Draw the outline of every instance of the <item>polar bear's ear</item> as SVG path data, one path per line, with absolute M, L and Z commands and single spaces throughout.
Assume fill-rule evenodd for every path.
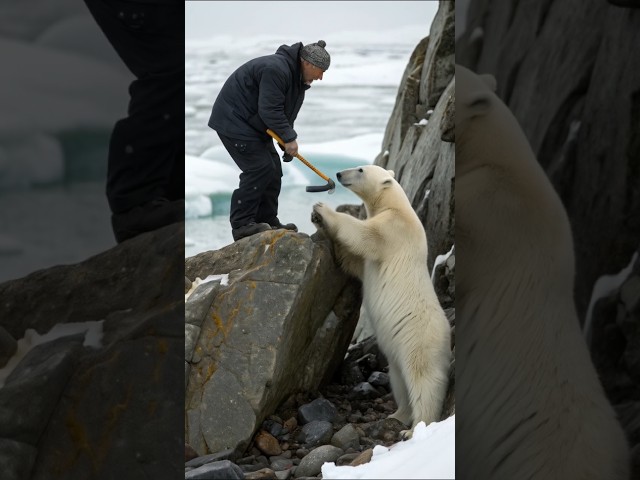
M 492 102 L 490 94 L 483 92 L 477 92 L 472 98 L 468 105 L 468 109 L 471 113 L 471 116 L 478 116 L 486 114 L 490 110 Z
M 387 172 L 392 176 L 390 177 L 395 178 L 395 172 L 392 170 L 387 170 Z
M 497 83 L 496 79 L 493 75 L 489 74 L 481 74 L 479 76 L 483 82 L 484 83 L 492 90 L 490 91 L 496 92 L 497 87 Z

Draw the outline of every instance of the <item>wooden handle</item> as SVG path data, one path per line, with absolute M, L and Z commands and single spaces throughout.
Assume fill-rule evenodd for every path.
M 331 180 L 303 157 L 298 153 L 294 156 L 297 158 L 318 175 L 326 181 Z M 285 144 L 281 138 L 274 132 L 270 129 L 267 129 L 267 133 L 281 145 L 282 145 L 284 148 Z

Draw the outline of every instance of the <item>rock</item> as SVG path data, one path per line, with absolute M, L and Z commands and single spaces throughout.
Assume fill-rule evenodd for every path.
M 301 436 L 298 440 L 308 448 L 314 447 L 318 445 L 323 445 L 329 443 L 333 434 L 333 427 L 331 423 L 327 421 L 313 421 L 304 425 L 301 430 Z
M 265 454 L 269 456 L 276 455 L 280 455 L 282 451 L 277 439 L 267 432 L 265 431 L 260 431 L 255 439 L 255 444 L 258 449 Z
M 273 470 L 268 468 L 264 468 L 253 472 L 249 472 L 244 474 L 244 479 L 247 480 L 276 479 L 278 478 Z
M 360 453 L 355 452 L 357 453 L 347 453 L 339 457 L 335 462 L 337 466 L 339 466 L 350 465 L 353 460 L 359 456 L 360 456 Z
M 301 460 L 300 464 L 296 469 L 294 475 L 296 478 L 316 475 L 320 473 L 322 464 L 326 462 L 334 462 L 345 453 L 341 449 L 331 445 L 323 445 L 313 450 L 305 457 Z
M 331 444 L 345 451 L 349 449 L 349 448 L 358 449 L 359 445 L 359 436 L 357 431 L 353 425 L 347 424 L 341 429 L 332 436 L 331 440 Z
M 290 432 L 292 432 L 296 429 L 298 425 L 297 421 L 295 417 L 291 417 L 286 421 L 284 422 L 283 427 Z
M 212 274 L 229 274 L 228 285 L 219 285 L 207 310 L 208 298 L 188 322 L 202 327 L 194 349 L 185 400 L 186 440 L 199 451 L 215 451 L 227 448 L 243 451 L 264 419 L 274 412 L 280 403 L 296 392 L 309 391 L 328 381 L 343 358 L 357 320 L 360 304 L 360 287 L 358 282 L 347 277 L 334 262 L 330 243 L 320 235 L 309 236 L 281 230 L 274 230 L 245 238 L 217 251 L 205 252 L 185 260 L 185 275 L 192 280 Z M 302 375 L 290 375 L 294 371 L 300 371 L 299 358 L 306 358 Z M 185 311 L 189 310 L 195 290 L 186 302 Z
M 184 273 L 184 259 L 175 253 L 184 249 L 184 223 L 177 223 L 161 229 L 141 235 L 77 264 L 57 266 L 32 273 L 25 277 L 0 284 L 0 317 L 3 327 L 15 338 L 22 338 L 29 327 L 44 335 L 58 324 L 102 321 L 102 347 L 94 348 L 68 337 L 42 344 L 24 358 L 2 390 L 0 413 L 4 440 L 2 451 L 9 445 L 22 445 L 18 438 L 37 438 L 28 442 L 37 446 L 37 454 L 25 446 L 15 453 L 24 462 L 37 458 L 31 471 L 30 480 L 50 480 L 53 471 L 61 478 L 86 478 L 89 471 L 93 480 L 106 480 L 131 477 L 132 472 L 142 478 L 181 477 L 184 466 L 180 447 L 184 442 L 184 394 L 178 386 L 184 381 L 184 297 L 179 285 Z M 30 382 L 37 390 L 37 394 L 21 398 L 19 407 L 11 406 L 9 415 L 14 421 L 30 412 L 28 420 L 20 426 L 5 422 L 8 396 L 24 391 Z M 28 358 L 36 354 L 49 356 L 30 366 Z M 11 462 L 2 462 L 2 478 L 9 478 L 6 467 Z M 32 377 L 38 370 L 44 374 L 36 381 Z M 24 463 L 23 468 L 30 469 L 31 465 Z
M 272 436 L 276 437 L 280 437 L 283 433 L 283 429 L 282 425 L 274 421 L 269 420 L 268 423 L 267 422 L 263 422 L 263 428 L 265 428 Z M 266 423 L 267 425 L 265 426 Z
M 275 459 L 272 457 L 270 465 L 272 470 L 277 471 L 287 470 L 293 468 L 294 465 L 291 459 L 281 458 L 277 458 Z
M 303 425 L 313 421 L 320 421 L 333 422 L 336 418 L 338 413 L 336 407 L 329 401 L 323 398 L 317 398 L 311 402 L 300 407 L 298 411 L 298 417 L 301 425 Z
M 216 462 L 209 463 L 193 470 L 191 470 L 185 473 L 185 480 L 244 480 L 245 476 L 244 472 L 239 467 L 228 460 L 224 460 Z
M 11 439 L 0 438 L 0 465 L 2 465 L 2 476 L 3 480 L 22 480 L 30 478 L 32 468 L 36 459 L 37 449 L 31 445 Z
M 185 323 L 199 327 L 201 327 L 202 323 L 219 291 L 223 289 L 221 282 L 211 281 L 213 282 L 202 283 L 196 287 L 185 302 Z
M 198 457 L 198 453 L 189 445 L 185 443 L 185 463 L 193 459 Z
M 228 449 L 223 451 L 212 454 L 197 457 L 185 463 L 185 467 L 191 467 L 196 468 L 206 464 L 220 461 L 225 460 L 233 460 L 234 456 L 234 450 Z
M 343 368 L 341 372 L 341 380 L 343 384 L 354 385 L 364 381 L 364 377 L 361 371 L 359 366 L 356 364 L 347 364 L 346 368 Z
M 309 451 L 307 448 L 300 448 L 296 450 L 296 456 L 301 459 L 308 455 Z
M 245 464 L 243 465 L 239 465 L 239 467 L 245 474 L 247 473 L 251 473 L 256 472 L 262 469 L 267 468 L 265 465 L 259 464 Z
M 85 335 L 75 335 L 70 337 L 63 337 L 34 347 L 22 360 L 7 378 L 5 385 L 0 391 L 0 425 L 2 425 L 2 436 L 32 445 L 36 445 L 46 427 L 50 417 L 56 406 L 56 401 L 60 397 L 73 373 Z
M 389 377 L 387 373 L 375 371 L 368 377 L 368 383 L 374 386 L 378 386 L 389 387 Z
M 185 276 L 185 294 L 190 290 L 192 286 L 192 282 Z
M 0 368 L 4 367 L 12 356 L 14 355 L 17 349 L 17 342 L 9 332 L 0 325 Z
M 275 473 L 277 479 L 280 480 L 288 480 L 292 475 L 292 471 L 290 468 L 289 470 L 277 471 Z
M 239 466 L 243 465 L 247 465 L 252 464 L 254 463 L 256 459 L 255 455 L 250 455 L 239 459 L 234 462 Z
M 373 450 L 370 448 L 365 450 L 360 454 L 352 461 L 350 465 L 353 466 L 358 466 L 364 464 L 369 463 L 372 457 Z
M 349 393 L 349 398 L 360 399 L 370 399 L 379 397 L 381 395 L 372 385 L 367 382 L 361 382 L 352 389 Z

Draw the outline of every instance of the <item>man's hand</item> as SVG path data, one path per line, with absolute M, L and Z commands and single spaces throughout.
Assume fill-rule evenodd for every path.
M 285 143 L 285 151 L 288 155 L 295 156 L 298 152 L 298 145 L 296 139 L 291 142 Z

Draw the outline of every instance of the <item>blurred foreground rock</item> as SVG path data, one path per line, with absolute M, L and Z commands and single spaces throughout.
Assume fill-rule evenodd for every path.
M 21 339 L 28 328 L 44 334 L 55 325 L 91 321 L 102 321 L 101 347 L 84 346 L 88 339 L 84 333 L 62 337 L 36 346 L 15 367 L 0 390 L 0 469 L 3 480 L 151 478 L 166 478 L 182 475 L 183 395 L 177 386 L 182 384 L 183 344 L 183 299 L 182 295 L 184 224 L 176 224 L 138 237 L 76 265 L 52 267 L 0 285 L 0 323 L 14 339 Z

